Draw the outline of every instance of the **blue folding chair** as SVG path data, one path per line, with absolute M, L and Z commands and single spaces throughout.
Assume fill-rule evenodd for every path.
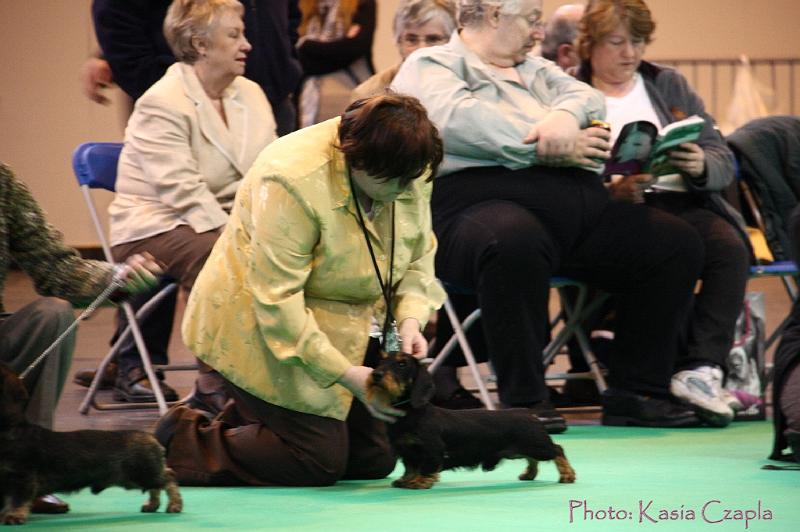
M 164 287 L 135 313 L 128 301 L 121 304 L 129 324 L 102 360 L 86 395 L 79 408 L 80 414 L 87 414 L 91 406 L 99 410 L 112 410 L 146 408 L 157 406 L 161 415 L 166 413 L 168 406 L 165 400 L 160 386 L 153 385 L 156 403 L 98 403 L 96 397 L 101 380 L 109 363 L 113 360 L 123 343 L 132 335 L 142 361 L 145 372 L 151 383 L 157 383 L 158 380 L 140 329 L 139 323 L 149 315 L 158 303 L 177 289 L 176 283 L 170 283 Z M 103 189 L 114 193 L 117 174 L 117 164 L 122 147 L 121 143 L 89 142 L 80 145 L 75 149 L 72 160 L 73 168 L 107 261 L 114 262 L 110 247 L 98 214 L 90 189 Z M 169 365 L 155 368 L 165 370 L 185 370 L 196 369 L 196 365 Z

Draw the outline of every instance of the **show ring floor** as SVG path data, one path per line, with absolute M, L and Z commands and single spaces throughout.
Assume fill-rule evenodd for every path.
M 214 530 L 393 531 L 494 531 L 517 530 L 543 531 L 706 530 L 710 532 L 734 530 L 793 532 L 800 530 L 800 471 L 762 471 L 773 442 L 771 422 L 737 422 L 725 429 L 644 429 L 578 425 L 555 437 L 577 472 L 576 484 L 558 484 L 554 463 L 541 463 L 539 478 L 531 483 L 516 480 L 526 463 L 522 460 L 506 460 L 494 471 L 447 471 L 433 489 L 416 491 L 391 488 L 391 480 L 403 473 L 401 464 L 387 480 L 342 482 L 326 488 L 183 488 L 184 512 L 180 514 L 143 514 L 138 511 L 146 495 L 114 488 L 95 496 L 87 490 L 64 497 L 72 508 L 67 515 L 32 515 L 26 529 L 180 531 Z

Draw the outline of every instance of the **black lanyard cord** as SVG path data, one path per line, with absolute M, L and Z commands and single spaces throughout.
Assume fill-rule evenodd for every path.
M 369 236 L 353 182 L 349 166 L 348 167 L 348 177 L 354 201 L 356 205 L 356 211 L 360 226 L 364 235 L 376 275 L 386 306 L 386 318 L 383 327 L 384 338 L 390 325 L 395 322 L 391 305 L 391 293 L 393 290 L 393 270 L 395 250 L 395 216 L 394 201 L 391 205 L 391 246 L 388 276 L 388 283 L 384 285 L 383 280 Z

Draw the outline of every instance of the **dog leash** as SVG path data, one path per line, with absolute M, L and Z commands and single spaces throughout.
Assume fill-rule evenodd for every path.
M 27 375 L 39 365 L 46 357 L 50 355 L 55 348 L 76 328 L 80 321 L 87 319 L 96 309 L 102 303 L 116 291 L 124 286 L 125 282 L 123 278 L 123 273 L 126 267 L 121 265 L 114 266 L 114 273 L 111 282 L 97 298 L 89 305 L 86 308 L 60 336 L 40 355 L 19 375 L 20 379 L 25 379 Z

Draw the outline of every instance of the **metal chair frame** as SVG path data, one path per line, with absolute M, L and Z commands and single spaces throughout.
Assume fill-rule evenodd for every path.
M 121 306 L 128 320 L 128 326 L 119 337 L 102 360 L 96 371 L 95 376 L 79 408 L 80 413 L 86 415 L 92 406 L 98 410 L 125 410 L 157 407 L 161 415 L 167 412 L 168 406 L 160 386 L 154 385 L 153 390 L 156 401 L 137 403 L 99 403 L 96 396 L 106 368 L 116 355 L 124 341 L 132 335 L 142 361 L 143 368 L 151 383 L 157 383 L 156 370 L 187 370 L 196 369 L 196 365 L 181 365 L 153 366 L 138 323 L 145 318 L 159 302 L 177 289 L 177 284 L 171 283 L 163 288 L 154 296 L 135 314 L 129 302 L 122 302 Z M 88 142 L 80 145 L 74 150 L 72 162 L 73 169 L 91 217 L 106 260 L 110 262 L 114 262 L 110 247 L 98 214 L 90 189 L 103 189 L 111 192 L 115 191 L 117 163 L 123 144 L 103 142 Z
M 563 325 L 556 335 L 543 350 L 543 361 L 545 368 L 551 364 L 556 356 L 571 338 L 575 338 L 590 369 L 590 372 L 546 374 L 545 380 L 586 379 L 593 379 L 600 393 L 607 389 L 607 384 L 599 363 L 591 348 L 588 338 L 581 325 L 582 321 L 607 299 L 607 294 L 601 294 L 588 301 L 588 287 L 583 283 L 563 277 L 556 277 L 551 280 L 551 288 L 555 288 L 558 292 L 561 303 L 561 312 L 554 322 L 562 321 Z M 463 320 L 458 318 L 449 297 L 444 304 L 444 308 L 454 332 L 431 363 L 428 369 L 431 374 L 438 369 L 457 345 L 461 348 L 469 370 L 476 384 L 481 400 L 488 410 L 495 410 L 495 406 L 485 382 L 479 371 L 476 359 L 465 334 L 480 317 L 481 311 L 478 307 Z M 579 290 L 573 305 L 564 293 L 565 287 L 574 287 Z

